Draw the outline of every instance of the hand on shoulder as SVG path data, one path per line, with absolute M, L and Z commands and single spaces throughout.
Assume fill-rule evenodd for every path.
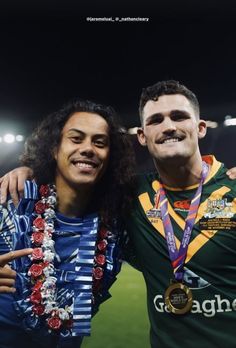
M 32 179 L 33 175 L 33 174 L 32 170 L 28 167 L 19 167 L 15 169 L 14 169 L 6 174 L 0 178 L 0 186 L 1 190 L 0 203 L 2 204 L 6 203 L 8 194 L 9 193 L 12 199 L 15 206 L 19 203 L 19 199 L 23 196 L 24 190 L 24 184 L 25 180 L 30 179 Z
M 229 176 L 229 178 L 233 180 L 236 179 L 236 167 L 234 167 L 230 169 L 225 173 Z

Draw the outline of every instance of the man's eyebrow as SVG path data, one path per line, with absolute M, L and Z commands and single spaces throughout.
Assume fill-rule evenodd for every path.
M 70 129 L 66 132 L 68 133 L 72 132 L 71 133 L 75 132 L 78 133 L 78 134 L 83 136 L 87 134 L 86 133 L 79 129 L 73 128 Z M 98 133 L 96 134 L 97 133 L 93 134 L 93 137 L 98 137 L 109 138 L 109 135 L 105 133 Z
M 74 132 L 84 135 L 82 134 L 86 134 L 84 132 L 80 130 L 75 128 L 72 128 L 68 130 L 67 133 Z
M 177 113 L 182 114 L 187 116 L 191 115 L 190 114 L 188 111 L 180 109 L 174 109 L 176 110 L 172 110 L 170 113 L 170 115 L 173 115 Z
M 148 123 L 154 119 L 160 117 L 162 117 L 162 113 L 155 113 L 151 115 L 146 118 L 145 123 Z
M 155 118 L 163 117 L 163 113 L 159 112 L 161 113 L 155 113 L 151 115 L 146 118 L 145 123 L 149 123 L 151 121 L 157 119 Z M 181 109 L 175 109 L 170 111 L 170 116 L 172 116 L 178 113 L 179 114 L 185 115 L 188 116 L 190 115 L 189 112 L 186 111 Z

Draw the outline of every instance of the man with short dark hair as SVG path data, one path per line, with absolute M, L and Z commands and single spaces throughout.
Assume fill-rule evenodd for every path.
M 201 157 L 198 141 L 206 135 L 206 123 L 199 118 L 199 105 L 195 95 L 177 81 L 163 81 L 143 90 L 140 102 L 140 114 L 143 126 L 137 131 L 140 144 L 148 147 L 158 173 L 151 174 L 140 177 L 136 203 L 132 215 L 132 219 L 128 220 L 128 228 L 133 248 L 144 276 L 147 287 L 148 309 L 151 326 L 151 346 L 164 348 L 195 347 L 203 346 L 208 348 L 221 347 L 235 348 L 236 292 L 236 190 L 235 181 L 231 181 L 227 176 L 225 167 L 212 156 Z

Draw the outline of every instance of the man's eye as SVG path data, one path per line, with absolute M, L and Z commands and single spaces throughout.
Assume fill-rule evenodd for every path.
M 154 117 L 154 118 L 149 119 L 146 124 L 148 125 L 159 124 L 162 122 L 163 118 L 158 117 Z
M 188 115 L 184 113 L 177 113 L 173 115 L 172 118 L 173 121 L 181 121 L 185 120 L 189 118 L 189 115 Z
M 82 141 L 80 137 L 70 137 L 70 140 L 74 143 L 81 143 L 81 141 Z
M 95 143 L 94 144 L 99 147 L 105 147 L 106 145 L 107 144 L 103 141 L 101 140 L 97 140 L 93 142 Z

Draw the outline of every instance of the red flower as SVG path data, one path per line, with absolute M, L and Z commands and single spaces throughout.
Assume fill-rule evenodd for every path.
M 33 243 L 37 245 L 41 245 L 43 241 L 44 235 L 44 233 L 40 232 L 34 232 L 32 235 L 31 240 L 32 238 Z
M 45 212 L 45 209 L 49 208 L 47 207 L 49 206 L 41 201 L 38 201 L 35 205 L 35 210 L 37 214 L 41 214 Z
M 42 260 L 43 258 L 43 254 L 44 256 L 42 248 L 34 248 L 32 254 L 33 261 L 34 260 Z
M 47 197 L 49 193 L 49 189 L 48 185 L 41 185 L 39 191 L 40 195 L 44 197 Z
M 42 297 L 40 291 L 35 291 L 30 295 L 30 299 L 31 303 L 35 304 L 37 305 L 41 303 Z
M 99 254 L 95 256 L 95 261 L 98 265 L 103 266 L 105 264 L 106 260 L 106 259 L 105 255 L 101 254 Z
M 59 317 L 54 316 L 54 317 L 49 318 L 47 321 L 48 325 L 50 329 L 56 330 L 60 329 L 60 328 L 62 324 L 62 323 Z
M 33 278 L 36 278 L 40 276 L 41 274 L 42 276 L 43 268 L 42 264 L 34 264 L 29 268 L 29 272 Z
M 104 227 L 100 229 L 99 233 L 99 237 L 102 239 L 107 238 L 108 234 L 107 228 L 106 230 Z
M 44 314 L 45 307 L 43 306 L 45 305 L 39 304 L 35 305 L 33 305 L 32 310 L 35 314 L 39 316 Z
M 95 279 L 101 279 L 103 275 L 103 269 L 100 267 L 95 267 L 97 268 L 93 268 L 93 275 Z
M 45 225 L 45 222 L 43 218 L 39 217 L 38 217 L 33 221 L 33 225 L 40 230 L 43 230 Z
M 105 250 L 107 245 L 107 241 L 104 239 L 100 241 L 99 242 L 97 246 L 100 251 L 104 251 Z

